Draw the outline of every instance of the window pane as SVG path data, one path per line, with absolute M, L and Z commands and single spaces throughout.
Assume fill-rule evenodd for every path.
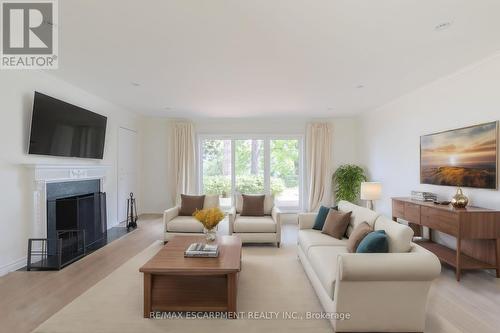
M 209 139 L 202 141 L 201 149 L 203 164 L 203 194 L 220 194 L 220 204 L 224 207 L 231 207 L 231 140 L 215 140 Z
M 236 191 L 245 194 L 255 194 L 264 193 L 264 149 L 263 140 L 235 140 L 235 171 Z
M 270 153 L 271 159 L 270 172 L 271 180 L 270 178 L 271 192 L 275 195 L 277 205 L 284 208 L 298 208 L 300 204 L 299 197 L 299 152 L 299 140 L 295 139 L 289 140 L 270 140 Z

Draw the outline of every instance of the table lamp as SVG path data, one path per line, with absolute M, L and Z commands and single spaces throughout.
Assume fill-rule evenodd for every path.
M 381 198 L 381 191 L 382 187 L 380 182 L 362 182 L 361 185 L 360 194 L 360 198 L 367 201 L 366 204 L 369 209 L 373 210 L 374 204 L 373 206 L 373 201 Z

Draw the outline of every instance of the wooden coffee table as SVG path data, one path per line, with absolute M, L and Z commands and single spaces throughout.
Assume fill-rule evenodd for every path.
M 242 242 L 238 236 L 218 236 L 215 242 L 219 244 L 219 258 L 184 258 L 184 251 L 192 243 L 200 242 L 205 243 L 205 236 L 176 236 L 171 240 L 151 259 L 138 270 L 144 274 L 144 318 L 150 318 L 153 311 L 169 312 L 174 311 L 207 311 L 228 312 L 229 316 L 236 312 L 237 288 L 238 273 L 241 269 L 241 254 Z

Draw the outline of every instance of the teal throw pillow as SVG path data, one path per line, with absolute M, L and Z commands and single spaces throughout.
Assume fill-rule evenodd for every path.
M 388 237 L 384 230 L 376 230 L 378 231 L 371 232 L 363 238 L 363 240 L 359 244 L 357 248 L 356 253 L 388 253 L 389 246 L 388 245 Z
M 323 206 L 321 206 L 316 217 L 313 229 L 316 230 L 322 231 L 326 218 L 330 210 L 330 208 Z M 331 208 L 334 209 L 336 208 Z

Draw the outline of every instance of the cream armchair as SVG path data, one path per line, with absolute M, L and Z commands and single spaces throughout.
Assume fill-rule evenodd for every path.
M 175 236 L 177 235 L 184 236 L 194 235 L 199 234 L 203 234 L 203 225 L 192 216 L 179 216 L 180 206 L 176 206 L 169 209 L 165 210 L 163 215 L 164 225 L 164 241 L 167 242 Z M 204 208 L 219 207 L 219 199 L 218 195 L 205 195 Z
M 239 236 L 243 243 L 275 243 L 279 248 L 281 241 L 281 212 L 274 204 L 274 197 L 270 195 L 266 195 L 264 206 L 264 216 L 241 216 L 240 214 L 242 210 L 242 197 L 240 193 L 235 199 L 235 206 L 228 212 L 229 230 L 230 235 L 234 234 Z

